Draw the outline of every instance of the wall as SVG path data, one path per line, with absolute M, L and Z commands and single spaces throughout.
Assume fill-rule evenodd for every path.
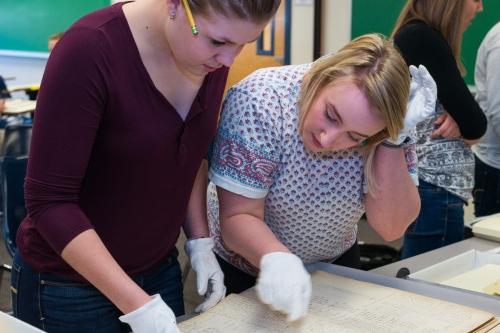
M 325 54 L 335 52 L 351 40 L 351 27 L 352 5 L 352 0 L 337 0 L 333 1 L 329 0 L 324 0 L 322 4 L 323 8 L 322 23 L 323 21 L 322 36 L 322 54 Z
M 291 19 L 291 39 L 290 60 L 291 64 L 300 64 L 310 62 L 313 60 L 313 51 L 314 19 L 314 12 L 313 1 L 302 1 L 292 0 Z

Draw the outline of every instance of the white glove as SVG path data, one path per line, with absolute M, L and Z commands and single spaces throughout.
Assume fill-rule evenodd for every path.
M 195 312 L 199 313 L 207 310 L 214 306 L 224 298 L 226 293 L 226 288 L 224 284 L 224 275 L 213 252 L 214 244 L 214 240 L 211 238 L 197 238 L 199 239 L 188 240 L 185 245 L 185 250 L 190 259 L 192 269 L 195 271 L 197 278 L 197 291 L 200 296 L 205 294 L 205 301 L 196 307 Z
M 293 321 L 305 316 L 308 310 L 312 289 L 310 274 L 306 271 L 300 258 L 293 254 L 282 252 L 273 252 L 262 256 L 260 263 L 260 272 L 256 287 L 257 293 L 262 302 L 269 305 L 274 309 L 288 315 L 288 320 Z
M 409 101 L 407 106 L 407 110 L 404 121 L 404 127 L 398 135 L 397 141 L 387 139 L 388 142 L 393 145 L 401 145 L 410 134 L 411 130 L 420 122 L 426 119 L 434 113 L 437 96 L 437 87 L 434 80 L 427 70 L 425 66 L 421 65 L 418 68 L 410 64 L 409 68 L 412 78 L 410 88 L 410 92 Z
M 151 300 L 139 308 L 125 315 L 120 316 L 119 320 L 129 325 L 134 333 L 180 333 L 179 329 L 177 328 L 175 316 L 171 309 L 164 302 L 159 294 L 155 294 Z

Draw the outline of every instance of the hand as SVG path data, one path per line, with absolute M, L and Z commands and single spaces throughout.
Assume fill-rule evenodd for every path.
M 434 138 L 442 137 L 444 138 L 451 139 L 461 137 L 461 133 L 458 125 L 452 117 L 446 112 L 440 116 L 438 118 L 434 123 L 438 128 L 432 133 L 431 137 Z
M 197 276 L 197 291 L 199 295 L 205 295 L 205 301 L 199 305 L 195 310 L 197 313 L 206 311 L 207 310 L 214 306 L 224 298 L 226 293 L 226 288 L 224 284 L 224 275 L 213 252 L 214 242 L 213 238 L 197 238 L 199 239 L 188 240 L 185 245 L 185 249 L 190 259 L 191 265 Z
M 179 329 L 177 328 L 175 316 L 171 309 L 166 304 L 162 299 L 160 295 L 157 294 L 153 296 L 152 300 L 148 302 L 139 308 L 125 315 L 119 317 L 120 321 L 129 324 L 134 333 L 180 333 Z
M 435 82 L 425 67 L 420 64 L 418 68 L 412 65 L 409 68 L 412 78 L 410 88 L 410 92 L 409 101 L 407 106 L 407 110 L 404 121 L 404 128 L 399 132 L 397 140 L 388 140 L 388 142 L 394 145 L 401 145 L 409 135 L 410 131 L 420 122 L 424 120 L 434 113 L 435 109 L 435 105 L 437 98 L 437 87 Z
M 310 274 L 306 271 L 300 258 L 293 254 L 284 252 L 273 252 L 265 255 L 261 258 L 260 265 L 260 272 L 256 287 L 257 293 L 262 302 L 269 305 L 274 309 L 288 315 L 288 320 L 293 321 L 305 316 L 308 310 L 312 289 Z

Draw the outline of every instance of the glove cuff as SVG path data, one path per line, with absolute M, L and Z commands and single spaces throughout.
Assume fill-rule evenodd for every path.
M 185 245 L 185 249 L 186 253 L 190 256 L 193 252 L 198 251 L 212 251 L 215 245 L 213 238 L 209 237 L 202 237 L 204 238 L 199 238 L 193 239 L 186 241 Z
M 301 259 L 297 256 L 291 253 L 285 252 L 273 252 L 266 254 L 261 258 L 260 263 L 260 268 L 261 270 L 267 266 L 270 265 L 270 266 L 274 265 L 274 260 L 278 260 L 282 262 L 286 260 L 289 264 L 294 262 L 300 265 L 301 266 L 303 266 L 303 263 Z
M 166 306 L 166 305 L 159 294 L 155 294 L 152 299 L 146 303 L 142 306 L 135 310 L 119 317 L 119 320 L 125 323 L 129 324 L 135 321 L 146 313 L 152 311 L 156 308 Z

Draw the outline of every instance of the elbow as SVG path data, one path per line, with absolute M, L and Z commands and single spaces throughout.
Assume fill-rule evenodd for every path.
M 227 218 L 220 218 L 220 225 L 221 237 L 224 244 L 229 250 L 236 252 L 236 246 L 235 242 L 232 237 L 233 233 L 231 231 L 231 225 L 230 220 L 229 222 Z
M 460 129 L 462 134 L 462 136 L 466 141 L 470 142 L 479 141 L 480 138 L 486 133 L 487 129 L 487 120 L 483 113 L 480 121 L 475 122 L 475 126 L 468 126 L 468 128 Z
M 405 233 L 410 224 L 416 220 L 419 214 L 421 205 L 420 199 L 417 192 L 417 195 L 411 200 L 408 201 L 403 210 L 398 213 L 394 212 L 389 218 L 387 215 L 385 221 L 381 221 L 381 225 L 385 226 L 378 229 L 377 232 L 383 239 L 384 241 L 389 242 L 397 240 L 404 236 Z

